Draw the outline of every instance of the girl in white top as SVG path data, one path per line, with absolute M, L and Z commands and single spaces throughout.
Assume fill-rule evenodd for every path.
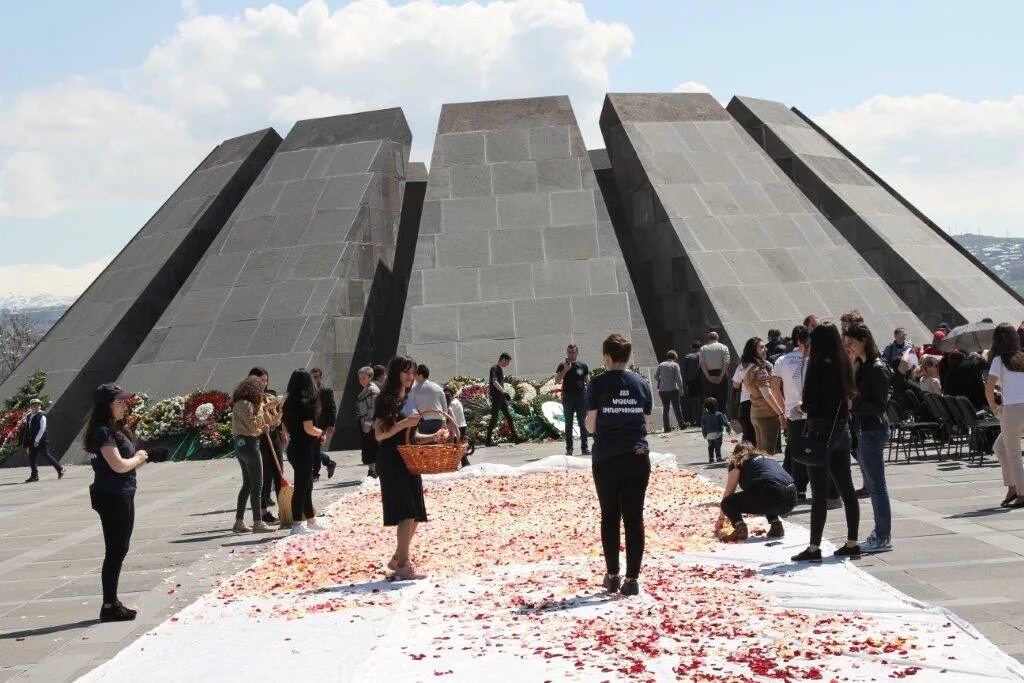
M 941 382 L 939 378 L 939 360 L 936 356 L 924 356 L 919 366 L 920 378 L 919 383 L 923 391 L 927 393 L 938 395 L 942 394 Z
M 1008 487 L 1007 494 L 1001 504 L 1003 507 L 1016 508 L 1024 507 L 1024 461 L 1020 456 L 1021 437 L 1024 433 L 1024 356 L 1016 330 L 1011 324 L 1001 323 L 994 329 L 992 346 L 989 352 L 990 367 L 986 385 L 986 396 L 990 409 L 1000 419 L 1001 433 L 994 445 L 994 450 L 1000 462 L 1004 483 Z M 995 402 L 995 391 L 997 386 L 1001 388 L 1002 396 L 1001 406 Z

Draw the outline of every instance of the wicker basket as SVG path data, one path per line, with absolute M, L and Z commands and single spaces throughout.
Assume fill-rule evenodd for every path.
M 448 441 L 441 443 L 419 444 L 411 443 L 412 434 L 415 428 L 406 429 L 406 443 L 398 446 L 398 450 L 410 473 L 417 475 L 455 472 L 459 469 L 466 445 L 462 443 L 458 427 L 451 415 L 440 411 L 428 410 L 421 414 L 433 413 L 442 416 L 449 427 Z

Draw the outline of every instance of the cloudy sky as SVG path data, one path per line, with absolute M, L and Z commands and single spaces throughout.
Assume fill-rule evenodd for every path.
M 552 0 L 493 2 L 283 0 L 273 5 L 257 0 L 34 0 L 0 5 L 0 294 L 79 293 L 211 148 L 222 139 L 273 125 L 283 136 L 296 119 L 402 105 L 414 132 L 413 159 L 427 160 L 442 102 L 560 94 L 570 95 L 589 147 L 603 146 L 596 119 L 604 92 L 707 89 L 725 103 L 734 93 L 781 100 L 808 113 L 948 231 L 1024 236 L 1024 43 L 1019 38 L 1024 6 L 1018 2 L 907 1 L 898 3 L 584 1 Z

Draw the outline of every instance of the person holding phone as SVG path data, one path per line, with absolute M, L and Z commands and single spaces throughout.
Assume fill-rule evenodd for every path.
M 579 349 L 577 345 L 571 344 L 567 347 L 565 360 L 556 367 L 555 381 L 561 384 L 565 424 L 565 437 L 566 455 L 571 456 L 574 450 L 573 425 L 574 420 L 579 424 L 582 454 L 589 455 L 588 434 L 585 422 L 585 406 L 586 388 L 590 378 L 590 371 L 588 365 L 578 360 Z
M 603 583 L 606 590 L 630 596 L 639 594 L 638 579 L 644 551 L 644 532 L 643 509 L 651 468 L 646 432 L 646 417 L 652 412 L 652 391 L 646 381 L 636 373 L 627 370 L 632 344 L 620 334 L 612 334 L 602 342 L 603 364 L 608 371 L 591 381 L 587 399 L 587 428 L 594 436 L 595 441 L 592 453 L 592 469 L 601 512 L 601 536 L 607 571 Z M 619 577 L 620 523 L 625 528 L 626 572 L 624 580 Z
M 406 429 L 416 429 L 422 417 L 406 399 L 416 377 L 417 364 L 413 359 L 398 355 L 389 364 L 385 383 L 377 398 L 374 410 L 373 430 L 378 443 L 376 471 L 380 482 L 384 526 L 396 526 L 397 536 L 396 549 L 387 566 L 398 580 L 418 580 L 426 577 L 415 569 L 410 557 L 410 546 L 419 523 L 427 523 L 427 517 L 421 476 L 411 474 L 397 448 L 406 441 Z M 447 437 L 447 429 L 428 435 L 416 433 L 414 439 L 418 442 L 440 441 Z
M 134 436 L 123 423 L 127 412 L 125 401 L 135 395 L 114 384 L 102 384 L 93 392 L 93 408 L 87 419 L 83 440 L 84 450 L 89 453 L 94 479 L 90 489 L 91 508 L 100 516 L 105 548 L 101 577 L 103 600 L 99 617 L 102 622 L 135 620 L 137 612 L 124 606 L 118 599 L 118 584 L 123 562 L 128 552 L 135 519 L 134 497 L 137 489 L 136 471 L 148 460 L 148 452 L 134 448 Z

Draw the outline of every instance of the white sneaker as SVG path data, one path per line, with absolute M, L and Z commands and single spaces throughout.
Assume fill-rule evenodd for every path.
M 327 528 L 319 524 L 315 521 L 306 521 L 306 529 L 313 532 L 317 532 L 326 531 Z
M 891 539 L 887 538 L 879 538 L 873 531 L 862 545 L 861 543 L 861 551 L 865 554 L 887 552 L 892 550 Z
M 314 532 L 299 524 L 293 524 L 290 535 L 303 535 L 312 533 Z

